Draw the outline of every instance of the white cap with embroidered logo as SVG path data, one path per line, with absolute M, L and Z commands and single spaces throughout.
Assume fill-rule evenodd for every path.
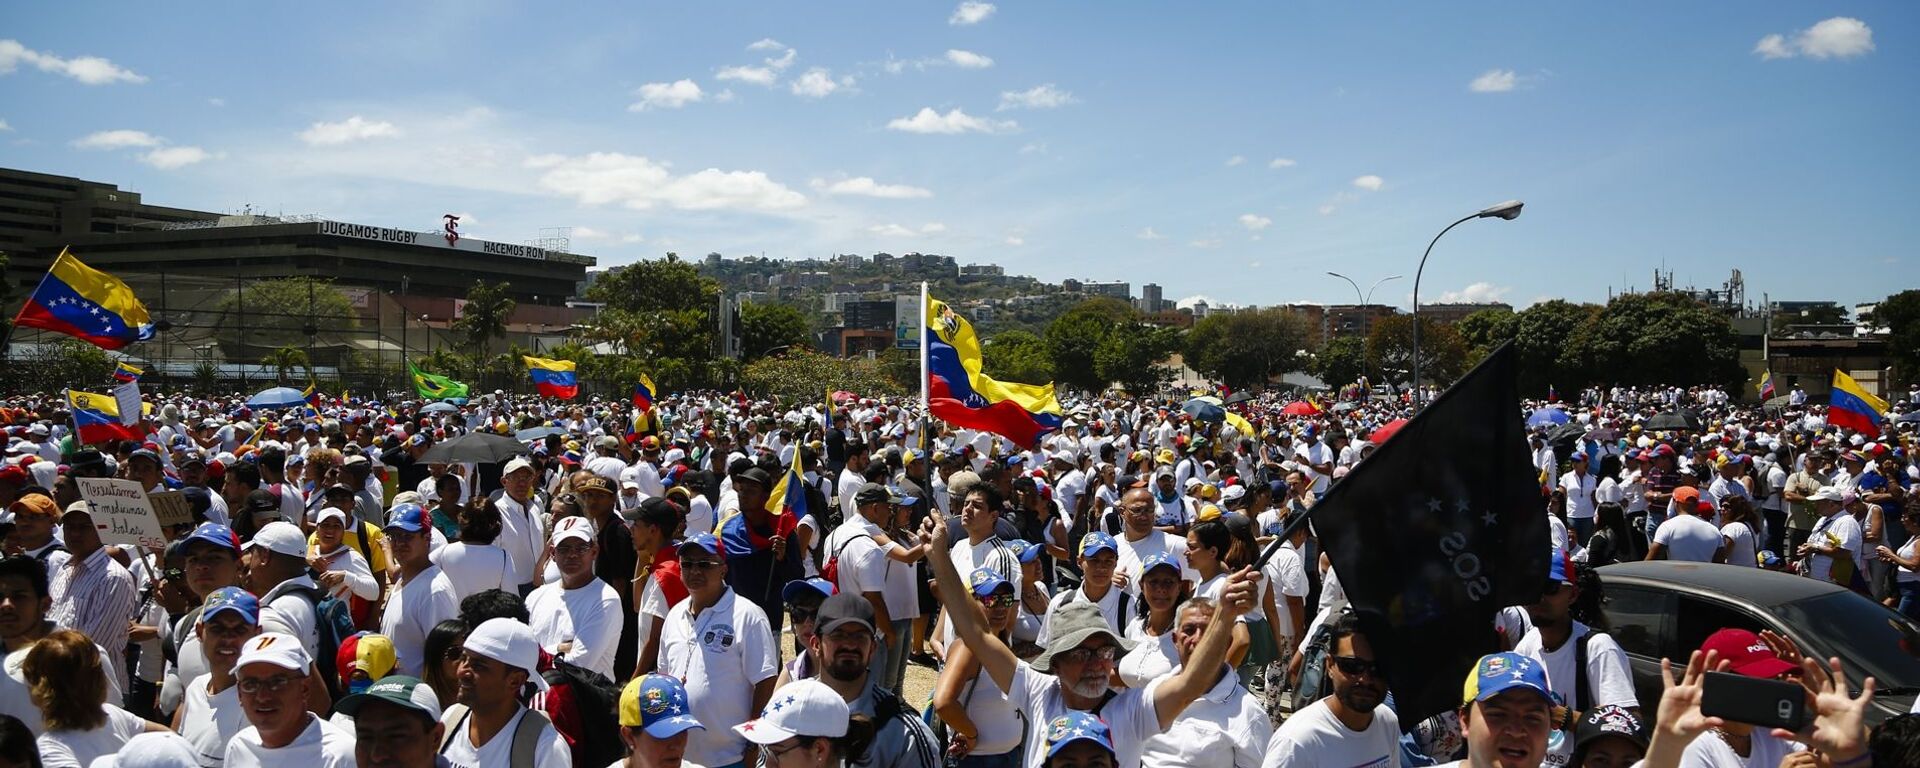
M 761 745 L 775 744 L 797 736 L 838 738 L 845 735 L 850 717 L 850 708 L 842 696 L 819 680 L 801 680 L 776 690 L 759 719 L 733 726 L 736 733 L 751 742 Z

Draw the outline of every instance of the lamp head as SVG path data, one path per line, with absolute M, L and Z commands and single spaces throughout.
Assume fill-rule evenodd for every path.
M 1477 214 L 1477 218 L 1497 217 L 1506 220 L 1513 220 L 1520 215 L 1524 202 L 1517 200 L 1510 200 L 1484 209 Z

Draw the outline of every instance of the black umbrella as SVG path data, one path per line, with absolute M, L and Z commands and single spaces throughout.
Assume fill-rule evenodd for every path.
M 1229 405 L 1250 401 L 1254 399 L 1252 395 L 1248 392 L 1243 390 L 1232 393 L 1223 402 Z
M 1550 431 L 1547 438 L 1548 443 L 1557 446 L 1563 444 L 1570 446 L 1586 435 L 1587 430 L 1585 425 L 1574 423 L 1558 425 Z
M 1643 425 L 1645 429 L 1658 430 L 1693 430 L 1697 431 L 1700 427 L 1697 415 L 1689 418 L 1691 414 L 1687 412 L 1668 412 L 1654 415 Z
M 419 461 L 427 463 L 465 463 L 470 462 L 484 464 L 503 463 L 517 456 L 528 453 L 526 446 L 511 437 L 488 432 L 474 432 L 441 442 L 433 446 L 420 457 Z

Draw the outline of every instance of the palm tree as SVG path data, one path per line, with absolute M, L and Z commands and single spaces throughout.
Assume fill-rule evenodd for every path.
M 276 374 L 276 380 L 284 385 L 291 371 L 296 368 L 305 369 L 308 379 L 313 378 L 309 355 L 303 350 L 290 346 L 284 346 L 274 350 L 261 361 L 262 365 L 274 367 Z
M 463 336 L 471 354 L 480 358 L 488 350 L 493 339 L 505 337 L 507 322 L 516 307 L 516 302 L 507 296 L 507 284 L 477 281 L 470 290 L 460 316 L 453 324 L 453 330 Z

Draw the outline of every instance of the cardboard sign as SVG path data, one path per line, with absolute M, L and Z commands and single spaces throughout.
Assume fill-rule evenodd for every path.
M 147 548 L 164 548 L 168 542 L 158 518 L 145 490 L 136 481 L 104 478 L 75 478 L 82 498 L 89 503 L 91 515 L 103 544 Z
M 184 493 L 180 491 L 165 491 L 156 493 L 149 493 L 148 498 L 163 529 L 169 529 L 179 525 L 189 525 L 194 522 L 190 504 L 184 497 Z

